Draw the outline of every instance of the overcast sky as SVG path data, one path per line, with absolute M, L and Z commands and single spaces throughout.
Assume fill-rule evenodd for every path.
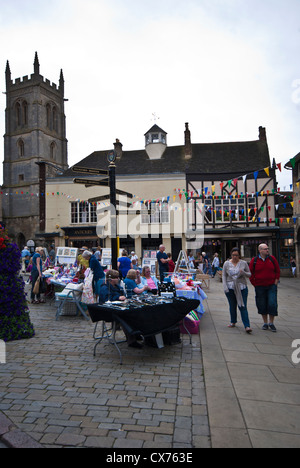
M 61 67 L 65 78 L 66 115 L 69 163 L 73 165 L 94 151 L 110 149 L 117 137 L 122 142 L 124 150 L 142 149 L 144 145 L 144 134 L 153 124 L 153 112 L 159 117 L 158 123 L 168 134 L 168 146 L 183 145 L 185 122 L 189 122 L 193 143 L 258 140 L 258 126 L 266 126 L 270 155 L 278 162 L 285 162 L 300 152 L 300 0 L 8 0 L 0 0 L 1 83 L 0 106 L 0 134 L 5 134 L 5 65 L 9 59 L 13 79 L 33 73 L 34 53 L 38 52 L 41 74 L 58 85 Z M 278 176 L 280 188 L 289 188 L 291 177 L 290 172 L 284 171 Z M 0 160 L 3 161 L 3 141 L 0 147 Z M 2 166 L 0 172 L 0 184 L 2 180 Z

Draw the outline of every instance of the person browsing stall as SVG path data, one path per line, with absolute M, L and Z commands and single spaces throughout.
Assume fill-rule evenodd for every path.
M 162 283 L 164 280 L 165 272 L 166 274 L 169 270 L 168 260 L 169 261 L 167 254 L 165 252 L 165 247 L 164 245 L 160 245 L 159 250 L 156 256 L 159 268 L 160 280 Z
M 36 298 L 35 300 L 35 295 L 33 292 L 36 281 L 39 279 L 40 283 L 40 288 L 41 290 L 42 268 L 42 256 L 43 248 L 41 247 L 36 247 L 35 252 L 35 253 L 32 258 L 32 268 L 31 273 L 32 283 L 31 298 L 31 302 L 32 304 L 45 303 L 45 300 L 41 300 L 40 297 L 40 289 L 37 295 L 36 293 L 37 300 Z
M 119 257 L 118 260 L 117 266 L 119 271 L 121 274 L 122 278 L 126 278 L 128 271 L 133 268 L 132 262 L 130 258 L 129 258 L 126 250 L 123 250 L 122 253 L 122 257 Z
M 100 288 L 105 281 L 105 275 L 102 267 L 100 263 L 92 252 L 85 250 L 82 255 L 83 259 L 84 259 L 89 261 L 89 266 L 91 269 L 93 273 L 93 285 L 94 291 L 97 296 L 99 296 Z

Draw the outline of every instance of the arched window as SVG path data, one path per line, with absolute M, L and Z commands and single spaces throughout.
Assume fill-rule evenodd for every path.
M 57 111 L 56 107 L 53 107 L 52 113 L 53 123 L 53 130 L 57 131 Z
M 46 106 L 46 115 L 47 127 L 52 131 L 58 131 L 58 111 L 56 106 L 52 103 L 48 103 Z
M 21 126 L 22 119 L 21 118 L 21 105 L 18 101 L 15 106 L 15 110 L 16 124 L 17 127 Z
M 15 122 L 16 128 L 21 127 L 27 126 L 28 124 L 28 104 L 26 100 L 21 99 L 16 102 L 15 107 Z
M 23 101 L 22 104 L 22 121 L 23 125 L 28 125 L 28 105 L 26 101 Z
M 50 159 L 55 160 L 56 158 L 56 143 L 54 142 L 53 141 L 50 145 Z
M 50 130 L 51 127 L 51 107 L 49 103 L 46 106 L 46 112 L 47 126 Z
M 19 139 L 17 143 L 18 151 L 18 156 L 20 157 L 24 157 L 25 155 L 25 145 L 23 140 L 21 139 Z

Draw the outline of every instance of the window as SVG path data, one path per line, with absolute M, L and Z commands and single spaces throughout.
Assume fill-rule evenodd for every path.
M 51 131 L 53 130 L 57 132 L 58 130 L 58 111 L 56 106 L 52 103 L 47 103 L 46 108 L 46 118 L 47 126 Z
M 53 160 L 57 159 L 56 158 L 56 143 L 54 142 L 52 142 L 50 146 L 50 158 Z
M 251 217 L 251 220 L 256 214 L 256 199 L 253 197 L 248 197 L 246 206 L 246 197 L 238 198 L 233 198 L 232 196 L 228 196 L 221 199 L 216 199 L 213 208 L 212 200 L 205 200 L 205 212 L 206 222 L 213 222 L 213 212 L 215 215 L 215 221 L 218 223 L 222 223 L 231 221 L 236 222 L 244 221 Z M 248 209 L 245 207 L 248 206 Z
M 20 157 L 24 157 L 25 153 L 25 148 L 24 141 L 21 139 L 19 139 L 17 143 L 18 152 L 18 156 Z
M 16 128 L 21 127 L 28 125 L 28 105 L 26 101 L 21 99 L 15 103 L 15 122 Z
M 169 223 L 169 206 L 167 202 L 148 202 L 144 204 L 141 210 L 141 224 L 165 224 Z
M 97 205 L 95 204 L 91 204 L 87 202 L 72 202 L 71 205 L 71 224 L 76 224 L 97 223 Z

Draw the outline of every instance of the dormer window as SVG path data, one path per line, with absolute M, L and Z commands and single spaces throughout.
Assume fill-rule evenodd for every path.
M 167 133 L 155 124 L 145 135 L 145 142 L 146 146 L 150 144 L 156 144 L 160 143 L 166 145 L 166 139 Z

